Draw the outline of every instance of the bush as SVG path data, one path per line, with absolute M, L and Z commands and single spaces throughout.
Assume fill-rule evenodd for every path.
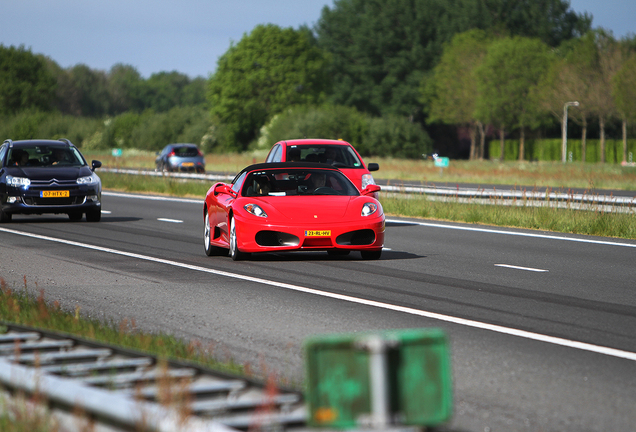
M 364 145 L 358 150 L 365 156 L 369 155 L 378 156 L 417 159 L 421 158 L 424 153 L 432 153 L 432 140 L 425 130 L 418 124 L 410 122 L 408 119 L 392 115 L 383 117 L 370 119 L 369 128 L 367 136 Z
M 0 122 L 0 136 L 3 140 L 8 139 L 18 140 L 27 139 L 51 139 L 68 138 L 79 147 L 83 147 L 85 143 L 89 142 L 95 134 L 104 128 L 103 122 L 99 119 L 75 117 L 58 113 L 47 113 L 35 111 L 25 111 L 17 115 L 3 118 Z
M 261 149 L 269 148 L 276 142 L 287 139 L 312 138 L 343 139 L 358 147 L 363 141 L 368 129 L 368 118 L 363 114 L 359 113 L 356 109 L 342 106 L 326 106 L 317 107 L 313 106 L 303 106 L 293 107 L 282 113 L 277 115 L 266 125 L 261 129 L 261 133 L 256 146 Z
M 362 156 L 379 155 L 386 155 L 410 158 L 420 158 L 422 153 L 430 152 L 433 142 L 420 125 L 409 122 L 407 119 L 396 116 L 377 118 L 358 112 L 355 108 L 340 106 L 327 105 L 318 107 L 310 106 L 294 107 L 276 116 L 266 125 L 262 129 L 257 144 L 258 149 L 267 149 L 276 142 L 284 139 L 313 138 L 343 139 L 351 143 Z

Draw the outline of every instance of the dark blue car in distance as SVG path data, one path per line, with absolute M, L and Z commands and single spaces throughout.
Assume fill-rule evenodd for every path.
M 4 141 L 0 147 L 0 222 L 10 222 L 13 214 L 43 214 L 48 213 L 67 214 L 72 221 L 81 220 L 85 213 L 88 222 L 98 222 L 101 218 L 101 180 L 94 171 L 102 165 L 100 161 L 93 160 L 90 167 L 79 150 L 67 138 L 58 140 L 40 140 Z

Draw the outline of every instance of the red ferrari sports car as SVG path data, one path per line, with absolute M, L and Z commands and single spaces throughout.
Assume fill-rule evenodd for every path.
M 284 162 L 280 163 L 264 163 L 248 166 L 239 173 L 230 184 L 216 183 L 207 192 L 203 210 L 205 251 L 208 256 L 228 254 L 235 260 L 247 257 L 250 253 L 307 250 L 325 250 L 332 255 L 345 255 L 352 251 L 360 251 L 363 259 L 380 259 L 384 242 L 385 218 L 381 205 L 372 195 L 381 189 L 373 183 L 360 192 L 341 171 L 328 164 Z

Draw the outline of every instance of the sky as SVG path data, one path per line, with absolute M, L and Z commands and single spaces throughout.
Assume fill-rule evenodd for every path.
M 232 42 L 237 43 L 257 25 L 271 23 L 284 27 L 315 26 L 325 6 L 333 8 L 333 0 L 108 0 L 0 0 L 0 16 L 4 17 L 0 30 L 0 44 L 7 46 L 23 46 L 34 53 L 46 55 L 65 69 L 82 63 L 93 69 L 108 71 L 114 64 L 121 63 L 135 67 L 143 77 L 148 78 L 152 73 L 176 71 L 192 77 L 200 76 L 206 78 L 215 70 L 218 58 L 226 52 Z M 586 12 L 593 14 L 593 26 L 611 30 L 617 39 L 636 32 L 636 0 L 570 0 L 571 9 L 579 13 Z

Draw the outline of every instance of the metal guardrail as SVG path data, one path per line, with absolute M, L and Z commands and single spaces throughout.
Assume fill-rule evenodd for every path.
M 633 197 L 593 193 L 557 192 L 550 190 L 544 191 L 517 189 L 508 190 L 495 188 L 437 187 L 404 184 L 396 185 L 381 185 L 382 192 L 400 195 L 424 195 L 431 200 L 489 205 L 503 205 L 569 208 L 578 210 L 631 213 L 636 213 L 636 193 Z M 145 170 L 102 168 L 101 171 L 134 175 L 144 175 L 160 177 L 167 176 L 177 178 L 213 181 L 231 181 L 235 176 L 217 174 L 173 173 L 165 173 L 152 170 Z
M 292 427 L 303 427 L 306 423 L 306 409 L 303 396 L 298 392 L 269 388 L 265 385 L 242 377 L 235 377 L 195 365 L 160 360 L 153 356 L 78 338 L 6 323 L 1 323 L 8 331 L 0 335 L 0 386 L 11 392 L 22 392 L 32 395 L 36 394 L 68 413 L 79 411 L 102 423 L 121 430 L 145 430 L 161 432 L 181 431 L 186 432 L 233 432 L 258 429 L 283 431 Z

